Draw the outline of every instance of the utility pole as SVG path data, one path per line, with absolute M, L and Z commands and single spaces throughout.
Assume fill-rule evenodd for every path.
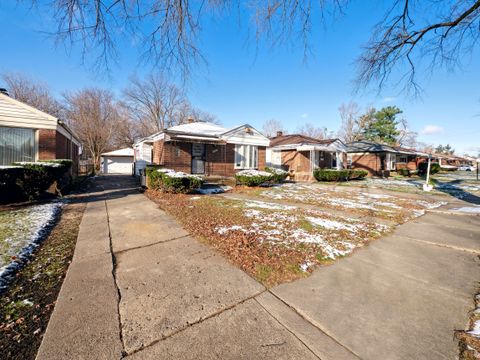
M 423 190 L 428 192 L 432 190 L 433 188 L 429 183 L 430 176 L 431 160 L 431 154 L 429 154 L 428 157 L 428 163 L 427 168 L 426 181 L 424 185 L 423 186 Z

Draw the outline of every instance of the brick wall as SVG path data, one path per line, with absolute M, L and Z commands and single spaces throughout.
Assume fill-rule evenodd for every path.
M 369 174 L 369 176 L 377 175 L 381 175 L 381 161 L 379 155 L 371 153 L 367 153 L 359 155 L 352 155 L 352 169 L 359 169 L 366 170 Z
M 39 137 L 38 135 L 39 140 L 38 149 L 39 153 L 38 155 L 39 160 L 51 160 L 56 158 L 56 130 L 38 129 Z
M 258 169 L 263 171 L 265 169 L 266 163 L 266 147 L 258 147 Z
M 165 142 L 163 148 L 163 165 L 167 168 L 188 173 L 191 173 L 191 143 L 177 142 Z
M 162 165 L 164 164 L 164 158 L 163 154 L 164 146 L 164 140 L 156 140 L 158 141 L 154 141 L 153 145 L 152 154 L 152 162 L 153 164 Z

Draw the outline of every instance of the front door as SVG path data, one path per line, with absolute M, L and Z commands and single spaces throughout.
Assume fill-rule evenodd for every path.
M 192 174 L 205 174 L 205 144 L 197 143 L 193 143 L 192 146 Z

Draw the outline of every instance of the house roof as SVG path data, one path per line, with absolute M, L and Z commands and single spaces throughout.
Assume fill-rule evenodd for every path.
M 351 142 L 347 144 L 347 152 L 387 152 L 396 153 L 400 152 L 393 147 L 388 145 L 375 142 L 371 141 L 362 140 L 360 141 Z
M 328 145 L 334 142 L 339 139 L 325 139 L 321 140 L 299 134 L 292 134 L 290 135 L 282 135 L 270 138 L 270 147 L 285 145 Z
M 216 124 L 207 122 L 195 122 L 191 123 L 188 123 L 175 126 L 166 129 L 166 133 L 180 133 L 193 135 L 204 136 L 218 136 L 228 131 L 228 129 L 222 127 Z
M 196 122 L 178 125 L 168 128 L 141 140 L 136 142 L 136 144 L 147 141 L 156 141 L 162 139 L 166 141 L 174 140 L 190 142 L 194 141 L 209 142 L 225 142 L 239 144 L 247 144 L 263 146 L 268 146 L 270 140 L 264 136 L 250 125 L 246 124 L 238 126 L 228 129 L 213 123 L 205 122 Z
M 131 148 L 125 148 L 116 150 L 110 152 L 102 153 L 101 156 L 134 156 L 134 150 Z
M 61 120 L 49 114 L 13 98 L 3 93 L 0 93 L 0 125 L 9 127 L 13 127 L 37 129 L 53 129 L 58 131 L 67 137 L 72 137 L 79 147 L 81 144 L 80 140 L 73 130 L 72 130 Z

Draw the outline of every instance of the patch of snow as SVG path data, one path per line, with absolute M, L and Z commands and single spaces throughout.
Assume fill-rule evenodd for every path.
M 471 207 L 463 207 L 451 209 L 453 211 L 468 213 L 479 213 L 480 215 L 480 205 L 474 205 Z
M 215 229 L 218 233 L 223 235 L 231 231 L 241 231 L 246 232 L 248 231 L 241 226 L 237 225 L 232 225 L 234 226 L 226 227 L 218 227 Z
M 309 261 L 306 261 L 300 265 L 300 269 L 304 272 L 307 272 L 309 268 L 313 265 L 315 264 Z
M 278 168 L 269 168 L 269 171 L 267 172 L 273 173 L 279 175 L 284 175 L 288 174 L 288 172 L 282 169 Z
M 332 220 L 313 217 L 306 217 L 307 220 L 311 223 L 315 225 L 317 225 L 327 229 L 340 230 L 346 230 L 350 232 L 355 233 L 357 229 L 357 226 L 343 223 L 338 221 Z
M 22 166 L 10 165 L 0 165 L 0 169 L 9 169 L 18 168 L 22 168 Z
M 480 338 L 480 320 L 476 320 L 473 326 L 472 330 L 466 332 L 469 334 L 473 336 L 478 337 Z
M 22 304 L 28 306 L 32 306 L 34 305 L 33 302 L 27 299 L 26 299 L 22 301 Z
M 3 217 L 3 221 L 0 221 L 0 234 L 9 234 L 9 238 L 0 239 L 10 245 L 0 256 L 0 292 L 4 290 L 17 271 L 30 257 L 32 253 L 39 245 L 47 233 L 49 229 L 54 223 L 59 212 L 63 204 L 60 202 L 53 202 L 48 204 L 36 205 L 22 209 L 8 211 Z
M 284 205 L 275 203 L 266 202 L 255 200 L 249 200 L 245 202 L 245 206 L 248 207 L 259 208 L 277 210 L 293 210 L 297 208 L 298 207 L 288 205 Z
M 237 175 L 249 177 L 263 176 L 270 177 L 272 176 L 272 174 L 268 172 L 256 170 L 251 169 L 253 170 L 244 170 L 237 172 L 236 176 Z
M 15 162 L 15 165 L 38 165 L 48 167 L 61 167 L 62 165 L 63 164 L 52 162 L 44 162 L 38 161 L 40 162 Z
M 373 198 L 376 199 L 384 199 L 393 198 L 393 196 L 384 194 L 378 194 L 364 193 L 360 193 L 363 195 L 367 197 Z
M 198 196 L 193 196 L 195 197 L 191 197 L 190 200 L 198 200 L 202 198 Z

